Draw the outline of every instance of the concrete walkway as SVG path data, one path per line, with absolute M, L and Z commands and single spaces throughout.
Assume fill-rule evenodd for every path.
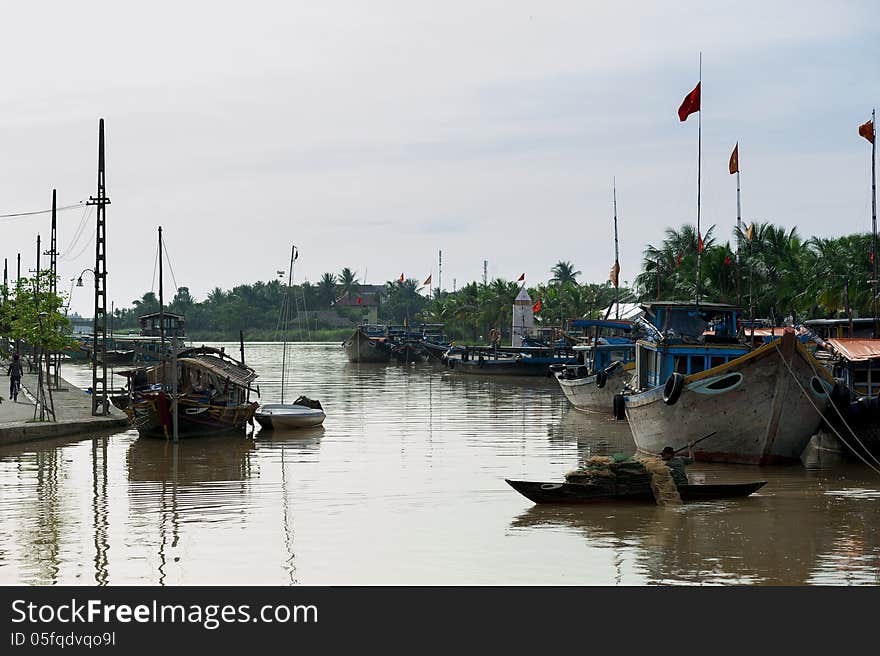
M 62 378 L 59 382 L 61 390 L 52 390 L 56 421 L 39 422 L 39 411 L 35 422 L 34 418 L 36 403 L 37 375 L 25 373 L 22 379 L 22 387 L 16 403 L 9 396 L 9 381 L 4 363 L 0 380 L 0 396 L 4 400 L 0 404 L 0 445 L 86 433 L 93 430 L 129 426 L 129 421 L 125 414 L 111 405 L 108 416 L 91 416 L 91 396 Z

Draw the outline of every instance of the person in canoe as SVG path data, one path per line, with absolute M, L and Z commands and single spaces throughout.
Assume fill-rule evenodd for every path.
M 665 446 L 661 452 L 661 458 L 670 470 L 673 480 L 677 486 L 688 485 L 688 479 L 685 470 L 685 466 L 694 463 L 693 441 L 688 443 L 688 457 L 676 456 L 675 450 L 670 446 Z

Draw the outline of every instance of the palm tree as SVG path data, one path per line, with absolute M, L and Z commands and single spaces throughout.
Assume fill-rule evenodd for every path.
M 553 276 L 550 282 L 560 287 L 569 284 L 577 284 L 576 276 L 581 275 L 581 271 L 575 271 L 573 264 L 567 261 L 560 261 L 550 269 Z
M 359 286 L 359 282 L 355 273 L 350 268 L 346 267 L 341 270 L 338 280 L 341 295 L 347 295 L 352 296 L 357 293 Z
M 322 276 L 316 286 L 317 288 L 318 298 L 321 303 L 328 307 L 334 302 L 337 296 L 336 284 L 337 284 L 336 276 L 332 273 L 326 272 Z

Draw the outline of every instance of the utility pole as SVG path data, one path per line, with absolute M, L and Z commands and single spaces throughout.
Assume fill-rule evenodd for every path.
M 442 249 L 439 252 L 439 262 L 438 283 L 438 296 L 442 291 Z
M 483 266 L 483 285 L 486 286 L 488 280 L 487 275 L 487 271 L 488 261 L 484 259 Z
M 104 133 L 104 119 L 100 118 L 99 126 L 97 195 L 89 198 L 86 204 L 96 206 L 96 256 L 94 274 L 95 282 L 93 327 L 92 396 L 92 415 L 106 415 L 108 410 L 106 355 L 107 325 L 106 306 L 106 205 L 110 204 L 110 200 L 106 193 L 105 178 Z M 101 360 L 99 374 L 98 360 Z
M 56 197 L 56 189 L 53 189 L 52 196 L 52 209 L 50 249 L 42 254 L 50 256 L 50 290 L 53 296 L 57 296 L 57 220 Z M 61 353 L 47 353 L 47 382 L 51 390 L 53 382 L 56 389 L 59 387 L 60 365 Z

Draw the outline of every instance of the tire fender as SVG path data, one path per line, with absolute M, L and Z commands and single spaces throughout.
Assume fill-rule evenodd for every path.
M 663 400 L 666 405 L 674 405 L 679 398 L 684 386 L 685 376 L 679 372 L 675 372 L 670 375 L 665 384 L 663 392 Z
M 599 389 L 604 388 L 607 382 L 607 372 L 604 370 L 599 370 L 596 374 L 596 384 Z

